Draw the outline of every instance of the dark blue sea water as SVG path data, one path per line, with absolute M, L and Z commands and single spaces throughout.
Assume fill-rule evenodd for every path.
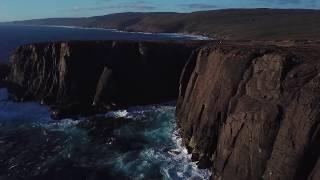
M 199 170 L 191 160 L 185 148 L 181 146 L 181 142 L 175 122 L 175 108 L 174 104 L 153 105 L 141 107 L 134 107 L 124 110 L 97 115 L 89 121 L 87 117 L 77 120 L 65 119 L 59 122 L 51 120 L 48 108 L 36 103 L 19 103 L 8 100 L 8 93 L 6 89 L 0 89 L 0 180 L 18 180 L 23 179 L 56 180 L 73 179 L 77 180 L 140 179 L 208 179 L 210 175 L 208 170 Z M 2 57 L 7 57 L 8 53 L 18 45 L 31 42 L 74 39 L 122 39 L 131 40 L 146 39 L 150 40 L 161 39 L 192 39 L 197 38 L 177 35 L 164 35 L 124 33 L 112 31 L 68 28 L 52 27 L 42 27 L 0 26 L 0 53 Z

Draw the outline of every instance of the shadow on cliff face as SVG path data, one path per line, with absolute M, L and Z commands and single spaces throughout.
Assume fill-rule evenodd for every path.
M 5 84 L 5 80 L 9 74 L 10 73 L 10 69 L 9 65 L 0 63 L 0 88 L 4 86 Z
M 84 115 L 114 109 L 123 108 L 133 105 L 140 105 L 163 102 L 175 99 L 178 94 L 178 83 L 181 72 L 192 51 L 204 43 L 199 43 L 195 42 L 191 43 L 155 42 L 122 42 L 108 41 L 102 42 L 97 41 L 95 42 L 74 42 L 44 43 L 28 45 L 23 46 L 17 49 L 11 57 L 12 70 L 8 80 L 12 83 L 10 90 L 19 100 L 36 100 L 55 107 L 54 117 L 59 118 L 80 114 Z

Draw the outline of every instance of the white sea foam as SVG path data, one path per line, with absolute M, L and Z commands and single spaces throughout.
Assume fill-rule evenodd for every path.
M 52 131 L 64 131 L 69 128 L 75 127 L 76 125 L 80 123 L 80 120 L 76 120 L 70 119 L 66 118 L 68 119 L 64 119 L 59 121 L 55 121 L 51 123 L 45 123 L 41 124 L 42 126 L 43 127 L 44 127 L 51 130 Z
M 161 33 L 143 32 L 132 32 L 120 30 L 115 29 L 101 28 L 88 27 L 72 26 L 54 25 L 36 25 L 39 26 L 45 27 L 62 28 L 73 29 L 92 30 L 99 30 L 104 31 L 121 33 L 130 34 L 137 34 L 150 35 L 154 35 L 165 36 L 175 38 L 189 38 L 192 40 L 212 40 L 214 39 L 203 35 L 199 35 L 183 33 Z M 25 25 L 28 26 L 35 26 L 33 25 Z
M 189 179 L 209 179 L 210 175 L 210 170 L 202 170 L 198 169 L 195 163 L 191 161 L 191 156 L 183 145 L 175 124 L 175 107 L 168 105 L 137 106 L 122 110 L 106 113 L 105 116 L 114 117 L 121 117 L 132 118 L 134 122 L 117 129 L 113 135 L 112 139 L 113 143 L 98 144 L 91 142 L 92 137 L 88 136 L 87 130 L 76 126 L 82 120 L 76 121 L 70 119 L 54 122 L 51 120 L 48 108 L 35 103 L 20 103 L 5 101 L 8 97 L 8 92 L 4 89 L 0 89 L 0 98 L 4 101 L 0 102 L 0 120 L 5 119 L 11 121 L 21 120 L 23 121 L 36 122 L 36 126 L 40 126 L 44 128 L 43 135 L 49 138 L 56 138 L 54 135 L 57 130 L 63 144 L 59 144 L 56 148 L 63 147 L 61 151 L 54 156 L 58 157 L 62 156 L 66 159 L 71 159 L 76 163 L 94 168 L 98 168 L 106 166 L 114 168 L 113 170 L 136 179 L 145 179 L 151 177 L 153 173 L 157 173 L 165 179 L 176 179 L 180 180 Z M 53 141 L 59 139 L 49 139 Z M 123 146 L 126 148 L 124 153 Z
M 105 114 L 108 115 L 106 116 L 131 118 L 146 129 L 136 131 L 135 127 L 125 128 L 121 130 L 117 130 L 117 135 L 126 134 L 124 135 L 133 137 L 141 135 L 149 142 L 154 145 L 148 145 L 140 152 L 138 156 L 134 155 L 135 151 L 130 151 L 124 154 L 120 154 L 113 160 L 110 163 L 114 165 L 124 173 L 129 173 L 136 179 L 144 179 L 146 171 L 152 171 L 152 167 L 156 164 L 160 163 L 160 172 L 164 179 L 201 179 L 206 180 L 210 178 L 211 174 L 210 170 L 206 169 L 199 169 L 194 161 L 192 163 L 191 156 L 182 143 L 182 139 L 179 134 L 178 130 L 175 130 L 175 114 L 174 116 L 175 106 L 157 105 L 152 105 L 148 106 L 141 106 L 131 107 L 126 110 L 121 110 Z M 149 121 L 156 126 L 153 127 L 144 125 Z M 137 157 L 132 161 L 128 161 L 131 157 Z M 169 145 L 170 149 L 166 149 Z M 167 140 L 171 137 L 171 140 Z
M 214 39 L 206 36 L 198 35 L 197 35 L 182 33 L 158 33 L 142 32 L 131 32 L 115 30 L 117 32 L 125 33 L 138 34 L 153 35 L 157 35 L 166 36 L 174 38 L 189 38 L 193 40 L 212 40 Z
M 174 157 L 172 158 L 178 161 L 178 162 L 184 166 L 184 170 L 189 172 L 185 172 L 177 171 L 177 176 L 185 178 L 197 179 L 201 179 L 205 180 L 209 179 L 212 174 L 210 170 L 208 169 L 199 169 L 196 164 L 196 162 L 192 162 L 191 158 L 191 154 L 188 154 L 188 152 L 185 146 L 183 146 L 181 137 L 179 134 L 179 130 L 176 130 L 172 135 L 172 139 L 176 144 L 176 149 L 170 151 L 175 153 L 169 153 Z M 186 177 L 185 173 L 190 173 L 188 177 Z
M 128 113 L 128 111 L 126 110 L 119 110 L 117 111 L 112 111 L 105 114 L 105 117 L 122 118 L 127 117 Z

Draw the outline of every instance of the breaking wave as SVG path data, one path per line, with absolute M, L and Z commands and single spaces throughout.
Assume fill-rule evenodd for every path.
M 86 119 L 75 121 L 68 119 L 56 122 L 50 119 L 48 108 L 35 103 L 19 103 L 8 101 L 8 92 L 4 89 L 0 89 L 0 179 L 207 179 L 211 176 L 208 170 L 199 170 L 192 161 L 186 150 L 181 144 L 182 140 L 179 136 L 175 123 L 175 107 L 171 105 L 158 105 L 128 108 L 127 110 L 116 111 L 93 117 L 98 124 L 102 121 L 115 121 L 113 128 L 106 131 L 103 126 L 93 125 Z

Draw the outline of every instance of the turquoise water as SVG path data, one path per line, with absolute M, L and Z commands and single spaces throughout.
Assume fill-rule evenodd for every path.
M 89 120 L 85 118 L 76 121 L 68 119 L 57 122 L 50 119 L 48 108 L 34 103 L 17 103 L 7 100 L 8 95 L 6 89 L 0 89 L 0 179 L 125 179 L 207 179 L 210 175 L 207 170 L 199 170 L 190 160 L 190 156 L 181 145 L 181 139 L 178 135 L 175 123 L 175 107 L 171 104 L 135 107 L 124 110 L 97 115 Z

